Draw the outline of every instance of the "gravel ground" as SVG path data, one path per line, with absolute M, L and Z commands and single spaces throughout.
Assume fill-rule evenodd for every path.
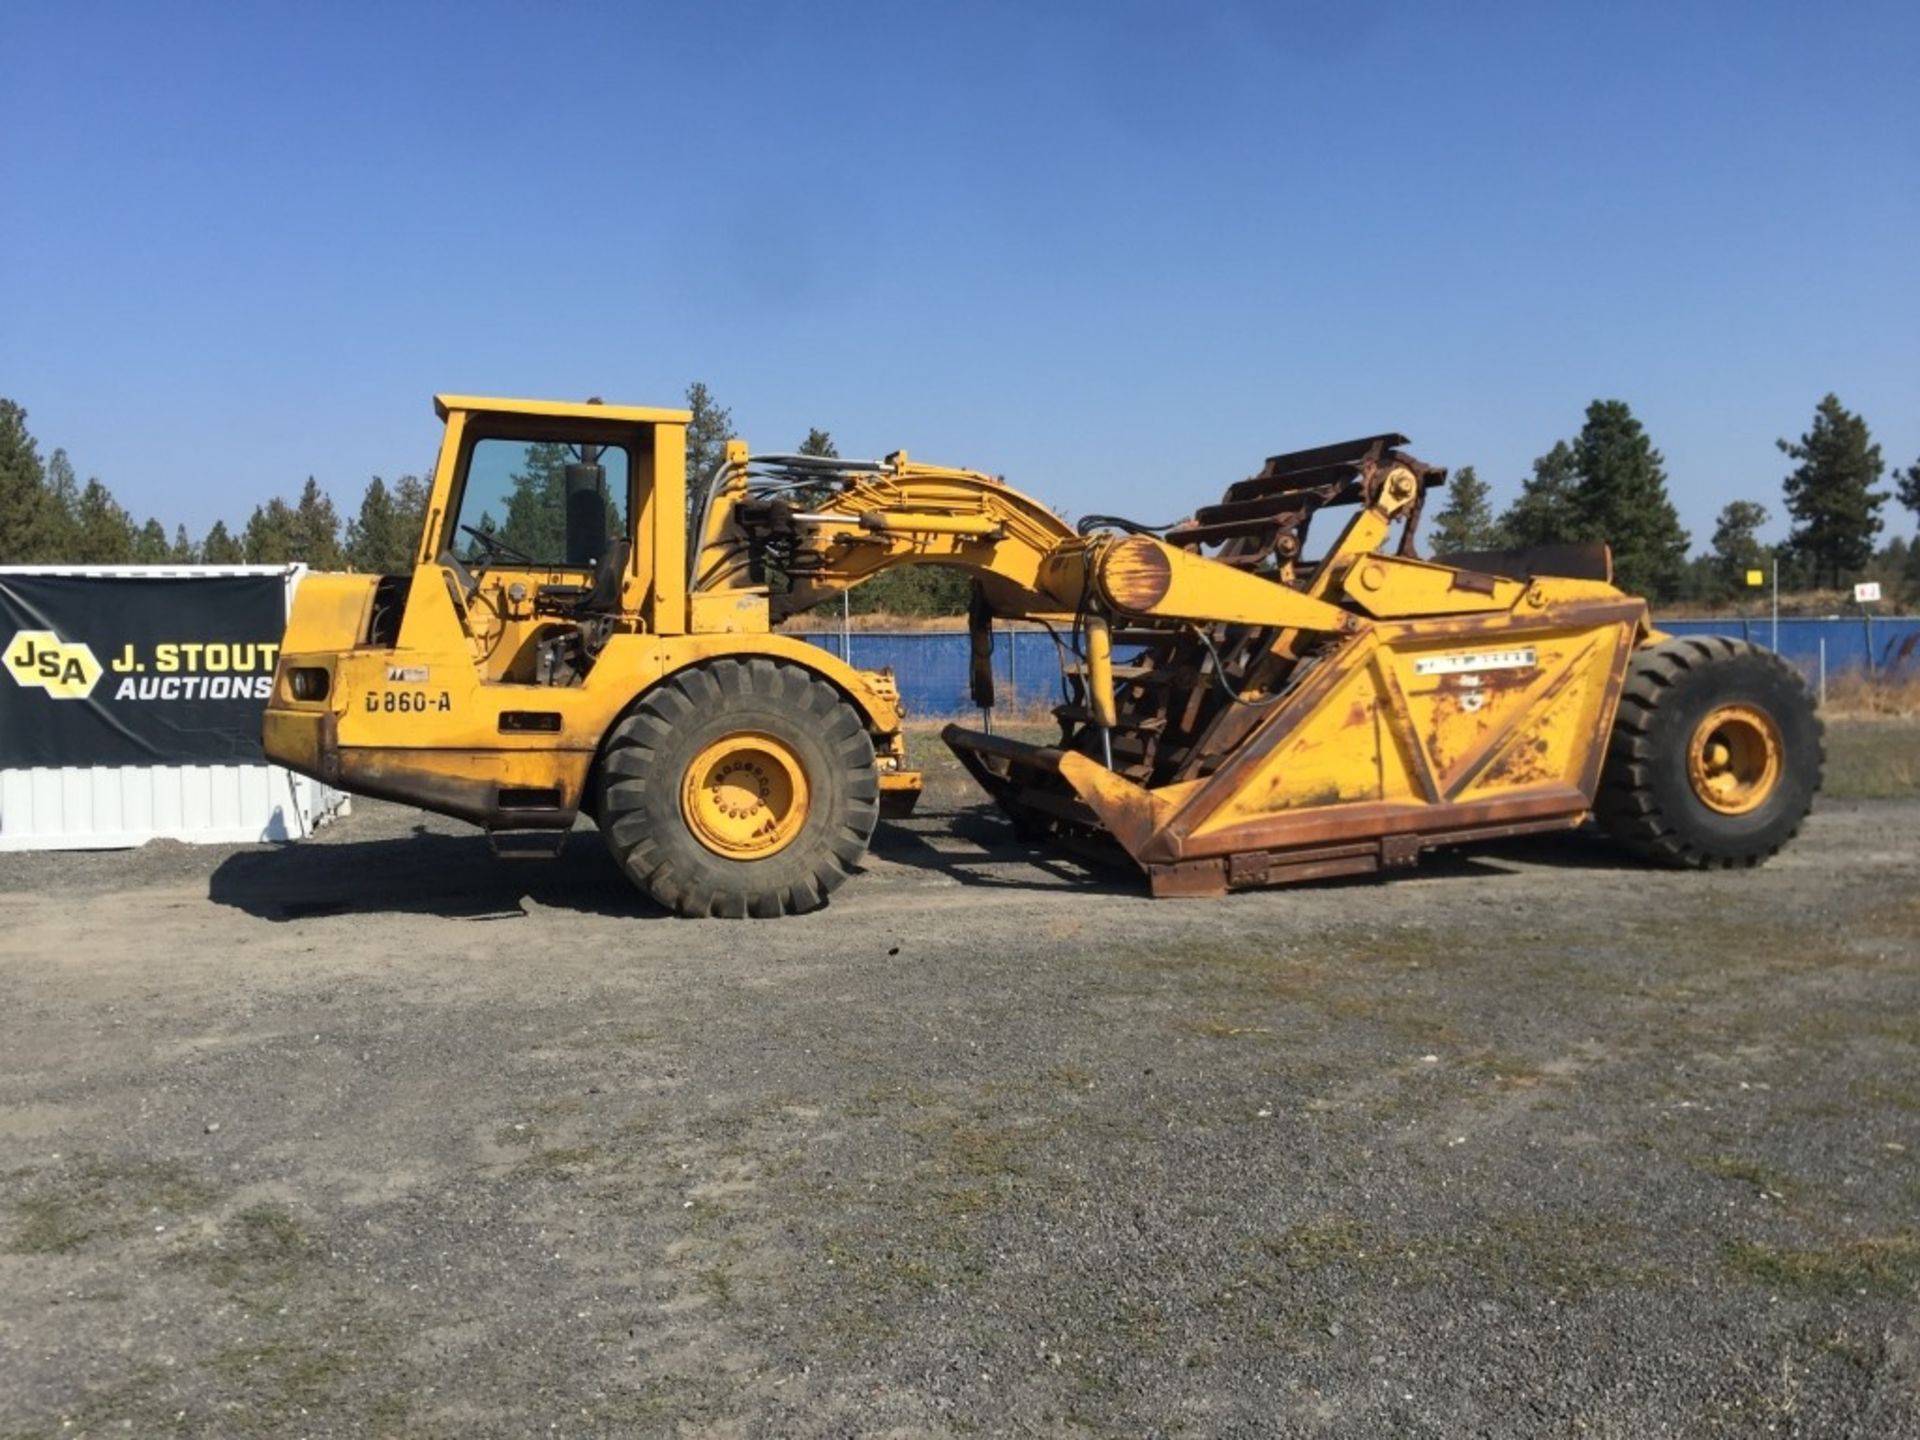
M 1168 903 L 1024 850 L 988 811 L 951 804 L 885 831 L 869 867 L 824 914 L 773 923 L 675 922 L 648 912 L 582 832 L 559 863 L 497 860 L 471 831 L 372 803 L 313 844 L 1 858 L 0 1435 L 1739 1435 L 1920 1436 L 1920 801 L 1829 802 L 1791 852 L 1757 874 L 1680 876 L 1632 867 L 1581 836 L 1432 861 L 1412 878 Z

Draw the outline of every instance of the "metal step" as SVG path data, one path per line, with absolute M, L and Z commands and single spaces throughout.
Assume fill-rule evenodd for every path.
M 1164 667 L 1139 664 L 1113 664 L 1110 669 L 1114 680 L 1121 683 L 1141 685 L 1164 685 L 1181 676 L 1181 671 Z M 1068 673 L 1073 676 L 1084 680 L 1087 676 L 1086 667 L 1075 665 Z
M 490 849 L 494 855 L 502 858 L 548 860 L 557 859 L 566 844 L 571 829 L 530 829 L 492 830 L 487 832 Z
M 1163 732 L 1167 723 L 1165 715 L 1160 715 L 1134 720 L 1122 712 L 1113 728 L 1115 733 L 1125 733 L 1155 734 Z M 1053 708 L 1052 715 L 1064 722 L 1097 725 L 1098 721 L 1090 708 L 1076 705 L 1061 705 Z

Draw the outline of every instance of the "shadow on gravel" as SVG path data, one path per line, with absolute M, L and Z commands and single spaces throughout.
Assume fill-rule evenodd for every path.
M 231 855 L 209 878 L 209 900 L 277 923 L 337 914 L 416 913 L 471 920 L 512 919 L 524 915 L 523 898 L 537 906 L 619 918 L 668 918 L 618 871 L 593 829 L 576 830 L 553 859 L 496 856 L 484 834 L 449 835 L 418 826 L 407 836 L 360 842 L 309 843 Z M 872 853 L 896 863 L 945 875 L 961 885 L 985 890 L 1145 896 L 1145 882 L 1119 852 L 1066 853 L 1022 840 L 998 812 L 983 807 L 929 819 L 940 835 L 961 843 L 943 848 L 919 828 L 884 822 L 873 837 Z M 1413 875 L 1499 877 L 1503 860 L 1564 869 L 1644 869 L 1640 862 L 1585 831 L 1425 853 Z M 1319 884 L 1369 886 L 1382 882 L 1375 876 Z
M 1027 843 L 995 807 L 981 806 L 923 818 L 914 828 L 882 823 L 873 840 L 873 853 L 895 862 L 942 873 L 964 885 L 990 889 L 1056 891 L 1069 888 L 1088 895 L 1147 895 L 1146 881 L 1116 845 L 1066 853 L 1046 843 Z M 1498 878 L 1512 874 L 1511 863 L 1570 870 L 1641 871 L 1655 868 L 1613 844 L 1595 829 L 1583 829 L 1424 851 L 1408 876 Z M 1396 876 L 1375 874 L 1305 882 L 1304 889 L 1361 888 L 1392 882 Z M 976 848 L 942 850 L 926 837 L 930 827 Z M 985 873 L 985 866 L 1030 868 L 1037 873 L 1029 880 L 1018 872 Z
M 572 833 L 555 859 L 505 858 L 494 854 L 485 835 L 446 835 L 418 826 L 410 836 L 371 841 L 310 843 L 231 855 L 209 877 L 208 899 L 266 920 L 287 921 L 323 915 L 408 912 L 475 920 L 516 918 L 524 914 L 522 896 L 541 906 L 616 917 L 666 917 L 667 912 L 646 899 L 618 871 L 593 830 Z
M 1663 869 L 1634 855 L 1591 826 L 1579 829 L 1484 843 L 1463 849 L 1458 853 L 1487 859 L 1516 861 L 1555 868 L 1604 871 L 1642 872 Z
M 524 915 L 523 898 L 536 906 L 620 918 L 669 918 L 668 912 L 637 891 L 617 868 L 591 827 L 574 831 L 554 858 L 497 856 L 483 834 L 445 834 L 418 824 L 405 836 L 356 842 L 333 840 L 238 853 L 223 860 L 208 879 L 209 900 L 276 923 L 340 914 L 414 913 L 469 920 L 513 919 Z M 963 885 L 1005 890 L 1075 890 L 1091 894 L 1144 893 L 1123 868 L 1106 875 L 1019 840 L 1009 824 L 983 812 L 961 813 L 941 828 L 967 845 L 961 851 L 941 850 L 922 835 L 887 822 L 878 827 L 871 846 L 875 854 L 908 866 L 944 873 Z M 1014 874 L 987 874 L 986 866 L 1012 867 Z
M 963 886 L 1010 891 L 1058 891 L 1068 888 L 1089 895 L 1145 894 L 1145 882 L 1120 852 L 1064 855 L 1057 848 L 1025 842 L 997 810 L 980 807 L 934 821 L 941 833 L 974 847 L 966 850 L 941 849 L 918 830 L 884 822 L 876 831 L 870 848 L 877 856 L 908 866 L 945 875 Z M 1016 866 L 1012 873 L 987 873 L 983 866 Z

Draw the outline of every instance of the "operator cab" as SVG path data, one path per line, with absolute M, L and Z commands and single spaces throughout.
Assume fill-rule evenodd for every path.
M 443 578 L 407 587 L 405 606 L 450 604 L 473 645 L 476 663 L 488 682 L 565 686 L 581 683 L 614 633 L 660 629 L 653 554 L 669 513 L 676 547 L 683 543 L 679 464 L 685 413 L 603 405 L 500 401 L 439 397 L 438 407 L 447 425 L 418 559 Z M 671 476 L 660 474 L 662 453 L 672 456 Z

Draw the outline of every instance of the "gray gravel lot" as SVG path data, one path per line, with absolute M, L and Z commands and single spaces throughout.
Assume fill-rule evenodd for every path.
M 1920 802 L 1830 803 L 1793 851 L 1757 874 L 1680 876 L 1633 867 L 1580 837 L 1440 860 L 1408 879 L 1168 903 L 1026 851 L 983 809 L 940 810 L 886 831 L 869 867 L 824 914 L 773 923 L 675 922 L 648 912 L 582 832 L 561 862 L 501 861 L 461 827 L 363 801 L 352 819 L 310 845 L 1 857 L 0 1435 L 1739 1435 L 1920 1436 Z

